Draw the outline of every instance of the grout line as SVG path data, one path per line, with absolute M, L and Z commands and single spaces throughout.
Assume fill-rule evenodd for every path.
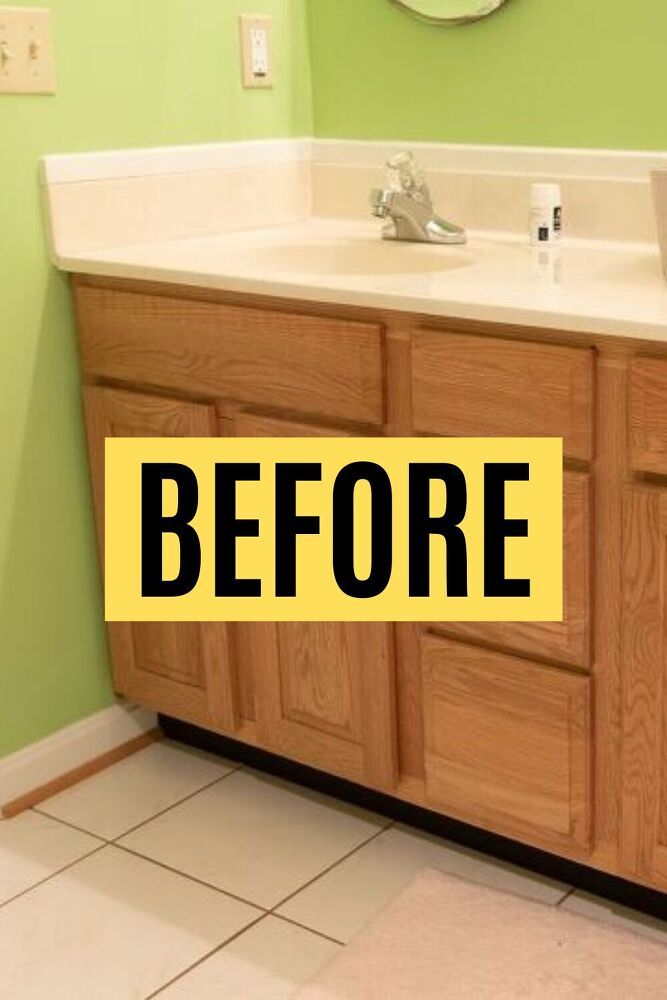
M 119 840 L 133 833 L 174 809 L 229 777 L 233 774 L 242 769 L 243 764 L 230 770 L 225 774 L 221 775 L 175 802 L 130 828 L 124 831 L 108 841 L 110 844 L 117 844 Z
M 390 820 L 374 834 L 305 883 L 294 892 L 277 903 L 270 910 L 265 910 L 255 920 L 172 979 L 144 998 L 144 1000 L 152 1000 L 174 983 L 183 978 L 212 956 L 225 949 L 235 940 L 268 917 L 274 918 L 301 929 L 341 947 L 345 947 L 346 943 L 306 925 L 276 912 L 277 908 L 283 905 L 353 855 L 369 844 L 396 823 Z M 261 909 L 258 905 L 196 878 L 149 858 L 144 859 L 150 861 L 174 873 L 190 879 L 197 883 L 248 905 Z M 138 853 L 115 843 L 113 846 L 132 854 Z
M 562 897 L 555 905 L 555 906 L 559 907 L 578 890 L 576 886 L 571 886 L 568 890 Z
M 31 810 L 46 818 L 56 821 L 83 834 L 94 837 L 108 844 L 116 844 L 118 840 L 132 833 L 185 802 L 233 774 L 243 769 L 244 764 L 238 764 L 229 769 L 226 773 L 217 777 L 203 786 L 179 799 L 163 809 L 122 832 L 114 837 L 110 838 L 48 812 L 41 806 L 32 806 Z
M 220 887 L 165 863 L 119 843 L 111 843 L 104 846 L 109 846 L 145 861 L 197 884 L 257 910 L 266 915 L 272 912 L 259 904 L 235 894 Z
M 52 873 L 8 899 L 0 903 L 0 910 L 24 896 L 32 892 L 58 876 L 71 869 L 83 861 L 104 850 L 109 846 L 105 841 L 92 850 Z
M 232 943 L 252 928 L 256 926 L 264 920 L 269 914 L 264 912 L 253 921 L 236 932 L 230 937 L 207 953 L 167 982 L 163 984 L 156 990 L 145 997 L 144 1000 L 152 1000 L 173 984 L 182 979 L 199 966 Z
M 347 943 L 323 932 L 316 930 L 305 924 L 276 912 L 270 911 L 264 916 L 280 920 L 328 941 L 335 944 L 345 947 Z
M 77 832 L 101 841 L 106 845 L 113 842 L 101 834 L 91 832 L 91 831 L 72 822 L 53 815 L 34 805 L 30 810 L 42 817 L 62 825 Z
M 320 872 L 315 876 L 273 906 L 268 912 L 272 914 L 280 907 L 284 905 L 327 874 L 371 843 L 394 825 L 394 821 L 390 820 L 388 823 L 367 839 L 356 846 Z M 308 927 L 309 931 L 314 929 Z

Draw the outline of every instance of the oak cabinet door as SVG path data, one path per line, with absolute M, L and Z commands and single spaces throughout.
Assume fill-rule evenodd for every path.
M 301 622 L 297 623 L 256 623 L 239 625 L 236 635 L 236 647 L 240 665 L 253 664 L 253 712 L 260 741 L 271 750 L 317 768 L 378 788 L 391 789 L 397 780 L 395 681 L 393 631 L 389 623 Z M 347 436 L 349 432 L 241 411 L 227 422 L 227 434 L 241 437 Z
M 565 470 L 563 482 L 564 505 L 563 541 L 564 575 L 563 622 L 468 622 L 434 623 L 434 630 L 468 641 L 485 643 L 540 660 L 544 659 L 583 669 L 590 670 L 591 600 L 591 484 L 588 474 Z
M 115 688 L 119 693 L 161 712 L 210 728 L 233 731 L 237 722 L 237 697 L 229 653 L 227 626 L 218 623 L 137 622 L 133 623 L 108 623 Z M 111 437 L 179 437 L 216 435 L 217 427 L 214 408 L 209 405 L 103 387 L 87 386 L 83 389 L 94 499 L 101 556 L 104 560 L 104 441 Z
M 667 637 L 667 490 L 637 486 L 627 488 L 624 495 L 622 658 L 623 690 L 622 858 L 625 871 L 667 888 Z
M 585 676 L 429 635 L 423 638 L 422 657 L 425 739 L 426 796 L 436 808 L 485 828 L 550 849 L 586 855 L 590 844 L 591 733 L 590 680 Z

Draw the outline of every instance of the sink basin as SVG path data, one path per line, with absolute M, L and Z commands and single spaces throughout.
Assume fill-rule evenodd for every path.
M 243 269 L 260 267 L 278 273 L 317 275 L 394 275 L 444 272 L 472 264 L 472 257 L 464 251 L 452 247 L 420 244 L 394 243 L 378 239 L 349 241 L 337 240 L 300 244 L 283 243 L 239 248 L 234 257 L 235 265 Z

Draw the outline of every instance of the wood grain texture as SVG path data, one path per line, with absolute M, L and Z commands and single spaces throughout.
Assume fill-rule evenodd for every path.
M 233 732 L 238 725 L 238 699 L 228 646 L 228 634 L 225 623 L 133 623 L 109 622 L 108 626 L 116 691 L 126 696 L 168 714 L 179 716 L 186 712 L 189 721 Z M 94 499 L 102 559 L 104 531 L 104 459 L 106 438 L 147 436 L 210 436 L 216 433 L 217 425 L 214 408 L 203 404 L 95 386 L 85 386 L 84 398 Z
M 426 794 L 434 804 L 511 836 L 528 837 L 555 848 L 566 846 L 587 852 L 590 844 L 590 681 L 584 677 L 428 635 L 423 641 L 424 702 L 426 746 Z
M 629 486 L 624 494 L 624 522 L 623 555 L 625 578 L 622 630 L 623 669 L 623 772 L 622 795 L 622 862 L 627 871 L 667 886 L 667 820 L 665 791 L 667 780 L 667 602 L 666 582 L 667 560 L 667 491 Z
M 393 789 L 397 779 L 395 666 L 391 627 L 383 623 L 297 623 L 248 624 L 241 633 L 246 647 L 236 646 L 240 660 L 254 664 L 254 702 L 259 734 L 266 744 L 298 760 L 383 789 Z M 249 410 L 241 410 L 227 419 L 238 437 L 351 436 L 350 430 L 283 419 Z
M 383 422 L 381 328 L 377 325 L 229 306 L 216 303 L 114 291 L 79 285 L 75 290 L 83 370 L 89 376 L 153 385 L 189 394 L 217 397 L 376 424 Z
M 402 622 L 393 625 L 396 663 L 397 736 L 400 774 L 402 778 L 411 777 L 424 781 L 424 749 L 421 656 L 421 634 L 424 626 L 416 623 Z M 386 436 L 403 437 L 413 435 L 412 401 L 412 343 L 413 321 L 411 317 L 393 317 L 386 325 L 385 340 L 385 366 L 387 417 L 384 432 Z
M 624 573 L 621 545 L 623 525 L 622 492 L 627 476 L 628 351 L 624 347 L 603 343 L 599 348 L 596 369 L 596 458 L 593 464 L 593 539 L 594 543 L 593 598 L 593 655 L 592 674 L 594 685 L 595 751 L 594 802 L 595 860 L 612 870 L 617 870 L 619 863 L 621 758 L 621 625 Z
M 631 466 L 634 470 L 658 474 L 667 475 L 667 358 L 639 357 L 632 359 L 630 371 L 630 382 L 629 441 Z
M 412 395 L 415 430 L 420 433 L 448 436 L 563 436 L 565 456 L 588 461 L 593 456 L 593 424 L 592 420 L 594 356 L 591 350 L 464 335 L 419 329 L 414 332 L 412 354 L 413 388 Z
M 562 622 L 485 623 L 481 622 L 435 623 L 434 627 L 445 634 L 470 641 L 475 641 L 533 657 L 585 669 L 590 669 L 591 591 L 591 520 L 590 477 L 584 473 L 564 472 L 564 618 Z

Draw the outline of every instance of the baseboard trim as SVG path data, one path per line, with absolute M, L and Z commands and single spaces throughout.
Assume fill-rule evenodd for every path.
M 432 811 L 252 746 L 161 714 L 158 721 L 167 737 L 241 763 L 300 785 L 332 796 L 509 863 L 522 867 L 663 920 L 667 919 L 667 894 L 637 884 L 590 867 L 481 829 Z
M 158 722 L 155 713 L 135 705 L 115 704 L 0 760 L 0 814 L 5 817 L 14 815 L 60 790 L 138 749 L 138 741 L 152 742 Z

